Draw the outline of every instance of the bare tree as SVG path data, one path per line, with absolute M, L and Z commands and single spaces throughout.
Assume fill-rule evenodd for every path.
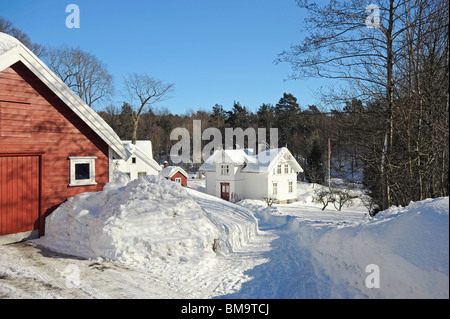
M 167 95 L 173 90 L 174 84 L 168 84 L 144 74 L 140 74 L 132 73 L 127 76 L 124 81 L 124 87 L 129 103 L 133 109 L 133 122 L 134 126 L 132 138 L 132 143 L 135 144 L 137 137 L 137 132 L 141 116 L 146 108 L 157 103 L 165 100 L 170 97 Z
M 109 97 L 113 94 L 113 78 L 107 69 L 106 65 L 91 53 L 84 51 L 79 48 L 75 48 L 63 46 L 59 48 L 49 48 L 44 58 L 52 71 L 57 75 L 87 104 L 92 107 L 94 103 L 99 102 L 103 99 Z
M 352 140 L 361 152 L 360 156 L 366 167 L 377 171 L 378 178 L 374 179 L 381 187 L 379 194 L 379 206 L 383 209 L 395 204 L 405 205 L 411 200 L 419 200 L 429 196 L 448 194 L 448 176 L 448 158 L 448 144 L 440 136 L 448 137 L 448 115 L 443 114 L 448 108 L 448 89 L 442 91 L 448 84 L 448 0 L 381 0 L 376 2 L 377 6 L 367 6 L 368 2 L 361 0 L 339 0 L 313 3 L 306 0 L 298 0 L 299 6 L 307 11 L 308 16 L 305 20 L 306 30 L 309 34 L 302 43 L 280 54 L 278 61 L 291 63 L 294 72 L 292 78 L 316 77 L 343 80 L 343 95 L 329 94 L 329 101 L 347 101 L 355 97 L 367 104 L 364 112 L 351 112 L 354 116 L 340 116 L 339 120 L 345 127 Z M 380 19 L 367 22 L 369 15 L 378 15 Z
M 42 56 L 45 52 L 45 47 L 37 43 L 32 42 L 28 35 L 20 30 L 14 27 L 11 21 L 8 20 L 2 17 L 0 17 L 0 32 L 3 32 L 8 34 L 16 38 L 17 39 L 24 45 L 28 48 L 35 54 L 39 57 L 40 56 Z

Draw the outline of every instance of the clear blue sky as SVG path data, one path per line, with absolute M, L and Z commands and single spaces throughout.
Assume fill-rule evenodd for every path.
M 294 94 L 303 108 L 310 104 L 320 104 L 315 94 L 322 83 L 312 80 L 285 81 L 291 70 L 288 64 L 273 64 L 278 54 L 292 45 L 300 43 L 304 35 L 299 31 L 304 18 L 303 10 L 298 8 L 294 0 L 158 0 L 143 1 L 53 0 L 0 0 L 0 16 L 12 21 L 15 26 L 28 34 L 32 41 L 51 46 L 69 45 L 77 46 L 94 54 L 105 63 L 115 79 L 116 94 L 112 100 L 121 107 L 122 95 L 122 82 L 125 75 L 134 72 L 147 74 L 157 79 L 176 84 L 172 98 L 161 103 L 159 107 L 166 107 L 170 112 L 181 114 L 189 109 L 196 110 L 200 109 L 209 110 L 216 104 L 221 104 L 228 111 L 235 100 L 255 112 L 262 103 L 276 104 L 285 92 Z M 77 4 L 80 9 L 80 29 L 66 29 L 65 21 L 69 13 L 64 12 L 69 3 Z

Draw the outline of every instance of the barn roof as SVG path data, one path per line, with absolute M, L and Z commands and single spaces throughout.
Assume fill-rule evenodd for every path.
M 51 90 L 98 135 L 103 140 L 104 140 L 119 157 L 126 160 L 131 155 L 124 146 L 120 139 L 110 126 L 93 110 L 78 96 L 55 74 L 32 52 L 19 41 L 10 35 L 0 32 L 0 72 L 17 62 L 21 62 L 32 72 Z
M 169 167 L 164 167 L 160 173 L 160 175 L 167 178 L 171 178 L 172 176 L 178 172 L 179 172 L 187 178 L 188 178 L 188 174 L 180 167 L 176 166 L 167 166 Z

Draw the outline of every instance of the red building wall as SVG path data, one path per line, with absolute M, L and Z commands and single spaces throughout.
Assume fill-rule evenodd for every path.
M 40 235 L 44 235 L 44 218 L 68 198 L 83 192 L 96 191 L 102 190 L 109 177 L 108 145 L 83 121 L 31 72 L 20 62 L 19 62 L 0 72 L 0 154 L 17 153 L 39 153 L 42 162 L 40 172 L 40 220 L 36 225 L 40 230 Z M 69 156 L 96 156 L 95 169 L 96 185 L 72 187 L 68 186 L 70 179 L 70 165 Z
M 172 182 L 173 181 L 175 181 L 175 178 L 181 178 L 181 185 L 183 186 L 187 186 L 187 178 L 182 174 L 178 171 L 171 177 Z

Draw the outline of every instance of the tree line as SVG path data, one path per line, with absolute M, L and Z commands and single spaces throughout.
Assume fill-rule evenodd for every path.
M 267 136 L 265 140 L 270 143 L 269 133 L 271 128 L 278 128 L 278 134 L 277 147 L 286 146 L 307 171 L 306 178 L 314 181 L 323 183 L 325 178 L 325 159 L 327 143 L 327 139 L 330 135 L 328 128 L 332 120 L 326 113 L 322 113 L 316 106 L 312 105 L 302 109 L 299 104 L 296 97 L 289 93 L 284 93 L 276 104 L 264 103 L 254 112 L 236 100 L 231 107 L 227 107 L 217 104 L 212 106 L 211 110 L 191 110 L 182 115 L 170 113 L 167 109 L 149 108 L 141 114 L 140 124 L 136 132 L 136 138 L 151 140 L 153 145 L 154 157 L 161 161 L 167 159 L 171 148 L 178 141 L 170 140 L 170 134 L 173 129 L 179 127 L 186 128 L 191 134 L 191 140 L 193 136 L 193 120 L 201 120 L 201 131 L 209 127 L 218 128 L 222 133 L 222 145 L 225 145 L 225 128 L 240 128 L 244 130 L 248 128 L 265 128 Z M 121 107 L 110 105 L 103 111 L 99 112 L 100 116 L 109 124 L 122 139 L 131 140 L 133 136 L 133 107 L 124 101 Z M 202 140 L 202 147 L 207 144 L 209 140 Z M 236 147 L 247 147 L 247 139 L 244 144 Z M 275 145 L 267 145 L 267 147 L 275 147 Z

